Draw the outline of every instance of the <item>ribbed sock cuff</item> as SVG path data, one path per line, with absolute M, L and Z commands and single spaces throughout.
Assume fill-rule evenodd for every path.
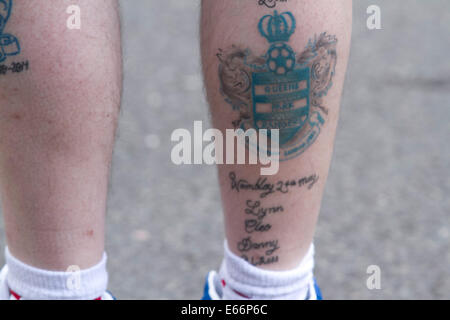
M 273 271 L 260 269 L 252 265 L 243 259 L 237 256 L 230 251 L 225 241 L 225 258 L 221 268 L 220 275 L 224 279 L 226 284 L 224 290 L 225 299 L 238 299 L 243 296 L 253 299 L 269 300 L 270 299 L 303 299 L 307 296 L 310 284 L 313 279 L 314 257 L 314 246 L 312 245 L 300 264 L 297 268 L 287 271 Z
M 12 256 L 7 247 L 5 251 L 6 262 L 8 267 L 7 282 L 9 288 L 26 300 L 90 300 L 99 298 L 104 294 L 107 288 L 108 278 L 106 267 L 107 256 L 104 254 L 101 261 L 95 266 L 85 270 L 70 272 L 60 272 L 43 270 L 25 264 Z

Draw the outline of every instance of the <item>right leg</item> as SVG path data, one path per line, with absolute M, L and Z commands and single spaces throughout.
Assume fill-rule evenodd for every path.
M 331 159 L 350 44 L 352 9 L 352 0 L 290 0 L 286 2 L 276 2 L 276 9 L 271 9 L 254 1 L 237 1 L 231 0 L 213 1 L 203 0 L 202 5 L 202 54 L 206 86 L 214 127 L 222 131 L 235 128 L 280 129 L 281 161 L 279 171 L 275 176 L 260 177 L 260 167 L 244 165 L 219 165 L 219 177 L 224 208 L 227 245 L 224 273 L 230 285 L 247 296 L 263 298 L 278 297 L 276 290 L 261 290 L 274 284 L 284 283 L 284 297 L 304 297 L 305 291 L 300 282 L 302 278 L 312 280 L 312 242 Z M 263 284 L 261 279 L 276 279 Z
M 70 16 L 65 12 L 69 4 L 63 1 L 40 1 L 14 0 L 10 18 L 3 31 L 14 35 L 20 44 L 21 52 L 14 56 L 8 56 L 3 64 L 26 62 L 28 67 L 19 73 L 8 72 L 0 76 L 0 187 L 8 248 L 8 259 L 15 266 L 17 261 L 41 271 L 55 271 L 61 274 L 74 264 L 83 270 L 98 265 L 102 260 L 104 249 L 104 223 L 109 172 L 121 92 L 121 56 L 118 5 L 116 0 L 75 0 L 70 3 L 81 8 L 81 30 L 69 30 L 65 22 Z M 10 267 L 8 282 L 12 285 L 21 281 L 21 277 L 16 277 L 15 269 Z M 36 298 L 37 293 L 24 290 L 18 294 Z M 102 271 L 103 287 L 107 273 Z

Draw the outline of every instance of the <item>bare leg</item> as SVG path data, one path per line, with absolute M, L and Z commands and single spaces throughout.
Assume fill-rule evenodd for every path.
M 121 52 L 117 2 L 108 0 L 75 0 L 70 2 L 81 8 L 81 30 L 69 30 L 66 25 L 68 4 L 63 1 L 40 1 L 14 0 L 12 12 L 5 29 L 20 41 L 21 53 L 6 59 L 4 64 L 26 61 L 28 68 L 19 73 L 8 73 L 0 76 L 0 185 L 8 246 L 12 255 L 28 265 L 47 270 L 64 271 L 71 265 L 78 265 L 82 270 L 100 262 L 104 248 L 104 224 L 109 170 L 121 92 Z
M 225 217 L 226 236 L 231 252 L 260 268 L 281 271 L 295 268 L 306 254 L 312 242 L 331 159 L 341 97 L 349 52 L 352 18 L 352 0 L 341 1 L 325 0 L 314 1 L 300 0 L 276 3 L 276 8 L 272 9 L 255 1 L 224 0 L 220 1 L 202 1 L 202 54 L 207 92 L 214 126 L 222 131 L 232 128 L 255 128 L 280 129 L 281 160 L 279 173 L 273 176 L 261 177 L 259 166 L 239 165 L 220 165 L 219 174 Z

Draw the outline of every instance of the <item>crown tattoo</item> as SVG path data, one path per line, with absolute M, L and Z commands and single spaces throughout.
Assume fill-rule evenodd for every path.
M 259 23 L 258 27 L 260 32 L 270 43 L 281 42 L 288 42 L 291 35 L 295 32 L 296 26 L 296 21 L 293 15 L 289 12 L 285 12 L 280 14 L 275 10 L 273 15 L 267 15 L 262 18 Z

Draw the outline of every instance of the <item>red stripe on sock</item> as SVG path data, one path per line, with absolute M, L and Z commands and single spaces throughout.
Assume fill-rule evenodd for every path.
M 10 294 L 14 296 L 14 298 L 16 298 L 18 300 L 22 299 L 21 298 L 21 296 L 16 293 L 12 290 L 10 288 L 9 292 L 10 290 Z
M 13 295 L 15 299 L 20 300 L 21 298 L 21 296 L 17 294 L 17 293 L 10 289 L 9 291 L 11 295 Z M 102 300 L 102 297 L 101 296 L 95 299 L 92 300 Z
M 233 290 L 235 293 L 242 297 L 246 299 L 250 299 L 250 297 L 243 294 L 235 290 Z M 226 285 L 226 283 L 224 279 L 222 279 L 221 282 L 223 287 L 227 286 Z
M 246 299 L 250 299 L 250 297 L 243 294 L 235 290 L 233 290 L 235 293 L 242 297 Z

